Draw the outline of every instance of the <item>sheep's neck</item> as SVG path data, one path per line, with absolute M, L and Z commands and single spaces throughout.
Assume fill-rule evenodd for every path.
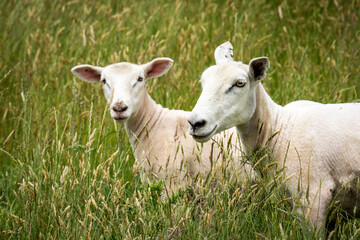
M 280 125 L 279 121 L 282 110 L 282 107 L 275 103 L 266 92 L 264 88 L 260 82 L 256 89 L 256 106 L 255 111 L 251 119 L 247 123 L 237 126 L 238 131 L 244 144 L 243 149 L 246 154 L 247 155 L 259 154 L 263 154 L 256 151 L 261 150 L 268 146 L 273 147 L 271 143 L 274 136 L 275 138 Z
M 125 122 L 125 128 L 130 141 L 130 143 L 134 151 L 136 150 L 137 146 L 143 142 L 145 138 L 146 138 L 150 135 L 157 123 L 161 120 L 164 115 L 169 109 L 165 109 L 160 105 L 155 103 L 155 102 L 146 92 L 143 103 L 142 107 L 138 110 L 132 114 L 128 121 Z

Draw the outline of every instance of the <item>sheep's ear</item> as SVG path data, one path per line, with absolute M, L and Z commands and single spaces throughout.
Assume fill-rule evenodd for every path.
M 96 82 L 100 81 L 101 75 L 101 73 L 103 69 L 104 68 L 100 67 L 89 65 L 79 65 L 72 68 L 71 71 L 76 77 L 87 82 Z
M 144 70 L 145 74 L 145 78 L 150 78 L 162 76 L 164 74 L 171 68 L 173 64 L 173 60 L 169 58 L 156 58 L 150 62 L 143 65 L 142 66 Z
M 265 78 L 267 69 L 270 67 L 269 59 L 266 57 L 257 57 L 259 58 L 254 58 L 250 61 L 249 66 L 249 74 L 251 78 L 251 80 L 256 81 L 261 80 Z
M 215 60 L 217 65 L 222 63 L 231 62 L 233 61 L 233 48 L 232 44 L 228 41 L 220 45 L 215 49 L 214 54 Z

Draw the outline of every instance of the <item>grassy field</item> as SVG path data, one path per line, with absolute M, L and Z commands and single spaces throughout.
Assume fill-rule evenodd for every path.
M 174 195 L 171 200 L 161 201 L 162 182 L 147 183 L 141 182 L 123 126 L 114 123 L 109 114 L 100 85 L 83 83 L 69 72 L 73 66 L 85 63 L 102 66 L 121 61 L 144 63 L 161 56 L 174 59 L 174 66 L 165 76 L 151 81 L 148 90 L 155 101 L 169 108 L 191 110 L 200 94 L 201 89 L 198 79 L 203 70 L 214 63 L 213 52 L 220 43 L 230 40 L 234 47 L 234 59 L 247 63 L 251 58 L 264 55 L 270 57 L 271 67 L 263 84 L 276 102 L 283 105 L 298 99 L 307 99 L 324 103 L 353 102 L 359 101 L 360 59 L 360 0 L 280 1 L 183 1 L 179 0 L 131 1 L 68 1 L 32 0 L 22 1 L 0 1 L 0 235 L 0 239 L 241 239 L 318 239 L 316 231 L 284 201 L 285 195 L 277 190 L 281 182 L 264 180 L 251 183 L 225 174 L 215 182 L 211 175 L 203 186 L 194 192 L 189 189 Z M 333 233 L 334 238 L 355 239 L 360 238 L 360 221 L 341 222 L 342 216 L 338 213 L 339 220 Z

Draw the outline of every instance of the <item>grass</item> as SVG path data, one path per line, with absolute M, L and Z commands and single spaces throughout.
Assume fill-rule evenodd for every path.
M 156 57 L 164 56 L 176 60 L 173 68 L 163 77 L 152 80 L 147 90 L 156 101 L 166 107 L 190 110 L 194 106 L 201 90 L 198 80 L 202 71 L 214 63 L 213 50 L 221 43 L 230 40 L 234 46 L 234 59 L 249 62 L 252 57 L 267 55 L 272 63 L 264 85 L 277 104 L 285 104 L 301 98 L 325 103 L 352 102 L 359 101 L 360 57 L 359 0 L 347 1 L 334 0 L 308 1 L 178 1 L 47 1 L 32 0 L 24 1 L 9 0 L 0 2 L 0 202 L 0 239 L 163 239 L 167 238 L 192 239 L 318 239 L 316 231 L 283 200 L 287 197 L 276 189 L 284 183 L 261 180 L 251 183 L 223 173 L 219 180 L 210 177 L 199 190 L 183 190 L 167 201 L 161 201 L 162 182 L 141 183 L 124 128 L 111 120 L 99 85 L 86 84 L 72 77 L 70 70 L 75 65 L 86 63 L 102 66 L 121 61 L 145 63 Z M 360 224 L 357 219 L 342 223 L 338 222 L 333 236 L 342 239 L 359 238 Z

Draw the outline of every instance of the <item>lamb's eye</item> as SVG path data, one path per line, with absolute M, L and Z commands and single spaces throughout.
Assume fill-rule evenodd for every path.
M 245 86 L 245 82 L 238 81 L 233 85 L 240 88 Z
M 107 83 L 105 78 L 100 81 L 104 84 L 102 85 L 106 85 L 109 89 L 110 87 L 111 86 Z
M 138 82 L 142 82 L 144 78 L 141 76 L 139 76 L 137 80 Z

